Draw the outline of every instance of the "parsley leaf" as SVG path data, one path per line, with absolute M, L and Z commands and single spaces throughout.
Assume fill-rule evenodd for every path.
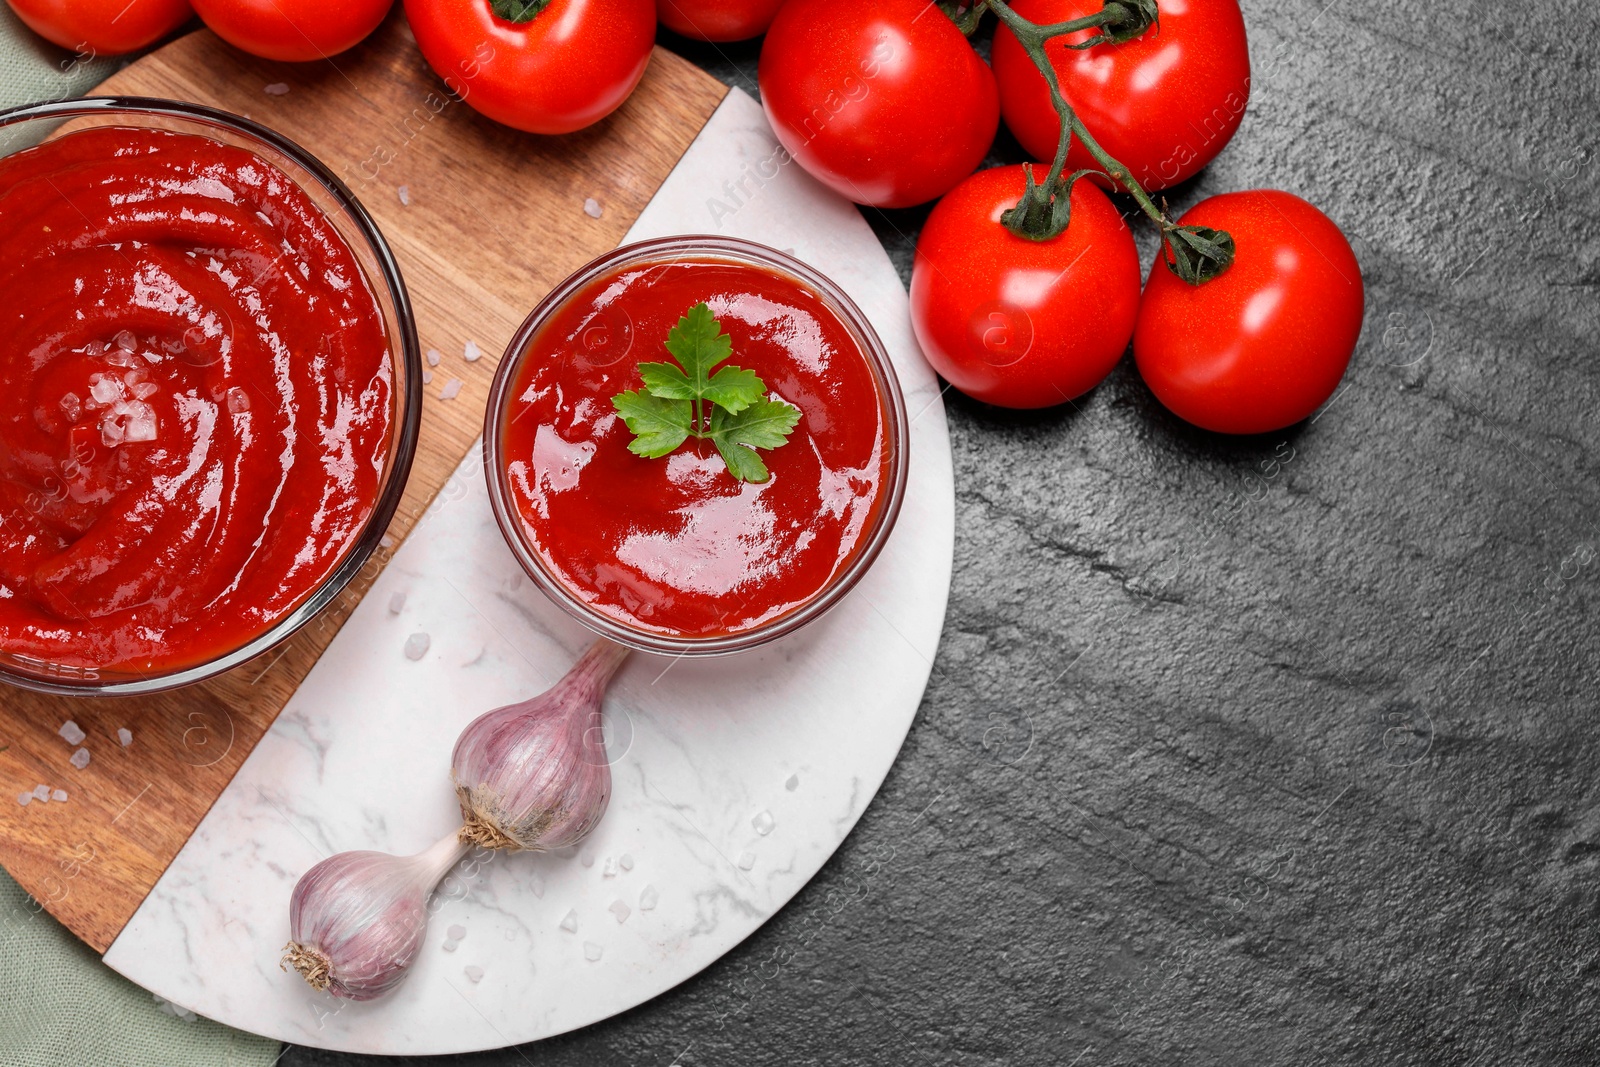
M 670 331 L 664 346 L 677 362 L 644 362 L 638 367 L 645 388 L 616 394 L 612 404 L 636 438 L 628 444 L 632 452 L 650 459 L 668 455 L 690 437 L 712 440 L 731 474 L 740 481 L 766 482 L 771 474 L 755 450 L 781 447 L 801 416 L 799 409 L 781 400 L 768 399 L 766 384 L 751 370 L 731 365 L 712 371 L 732 354 L 732 340 L 722 330 L 706 302 L 692 306 Z

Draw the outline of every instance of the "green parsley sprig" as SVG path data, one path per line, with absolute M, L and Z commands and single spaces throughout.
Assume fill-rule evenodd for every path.
M 802 415 L 798 408 L 784 401 L 768 399 L 766 383 L 752 371 L 732 365 L 712 371 L 732 354 L 732 343 L 704 301 L 691 307 L 669 332 L 665 347 L 677 361 L 639 363 L 644 388 L 614 395 L 612 403 L 634 437 L 628 447 L 633 453 L 650 459 L 668 455 L 691 437 L 713 442 L 731 475 L 737 480 L 763 484 L 771 474 L 756 450 L 782 447 Z

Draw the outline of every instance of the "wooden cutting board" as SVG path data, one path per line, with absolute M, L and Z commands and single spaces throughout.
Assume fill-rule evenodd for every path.
M 249 117 L 298 141 L 343 178 L 374 216 L 398 258 L 413 303 L 420 342 L 442 356 L 425 391 L 421 443 L 388 544 L 323 617 L 279 648 L 211 682 L 155 697 L 111 699 L 55 698 L 0 688 L 0 862 L 41 904 L 99 953 L 107 949 L 301 682 L 401 539 L 428 506 L 481 432 L 483 408 L 498 356 L 532 305 L 572 270 L 618 243 L 729 90 L 679 57 L 658 48 L 640 88 L 620 111 L 594 128 L 557 139 L 525 135 L 493 124 L 452 98 L 424 63 L 398 11 L 363 45 L 328 62 L 301 65 L 269 63 L 233 50 L 207 31 L 188 34 L 103 82 L 96 95 L 141 95 L 204 103 Z M 81 772 L 67 762 L 74 748 L 56 732 L 70 718 L 86 732 L 92 762 Z M 18 805 L 15 795 L 41 784 L 68 792 L 68 801 Z M 463 358 L 468 341 L 483 353 L 475 362 Z M 589 198 L 601 205 L 598 220 L 584 210 Z M 454 380 L 462 384 L 451 400 L 440 396 Z M 119 744 L 118 728 L 132 731 L 132 745 Z

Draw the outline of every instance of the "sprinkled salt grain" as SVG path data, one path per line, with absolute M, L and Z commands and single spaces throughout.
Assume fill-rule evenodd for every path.
M 63 803 L 68 800 L 68 793 L 63 789 L 56 789 L 51 792 L 51 799 L 56 802 Z
M 608 908 L 614 915 L 619 924 L 624 923 L 631 913 L 631 909 L 622 900 L 615 900 Z
M 17 795 L 17 801 L 20 806 L 26 806 L 32 802 L 33 796 L 31 792 L 22 792 Z
M 447 930 L 448 936 L 454 940 L 459 941 L 465 938 L 467 931 L 465 927 L 458 924 L 450 926 Z
M 429 348 L 426 354 L 426 360 L 429 366 L 437 367 L 440 364 L 442 357 L 441 353 L 436 350 Z
M 263 92 L 268 95 L 279 96 L 285 95 L 290 91 L 290 87 L 287 83 L 279 82 L 264 85 Z
M 447 939 L 441 946 L 442 950 L 448 952 L 455 952 L 458 946 L 458 941 Z
M 34 798 L 42 802 L 49 802 L 51 795 L 51 790 L 47 785 L 39 784 L 32 791 Z
M 770 834 L 775 826 L 775 820 L 769 811 L 763 810 L 754 816 L 751 821 L 753 827 L 759 834 L 764 836 Z
M 423 384 L 431 384 L 434 377 L 432 370 L 424 370 L 422 376 Z
M 226 404 L 230 413 L 239 414 L 249 411 L 251 406 L 249 396 L 242 387 L 235 386 L 229 388 L 226 395 Z
M 587 868 L 592 867 L 595 861 L 595 857 L 593 853 L 589 848 L 586 847 L 580 850 L 579 857 L 580 863 Z
M 445 385 L 439 394 L 441 399 L 446 400 L 455 398 L 461 391 L 463 384 L 460 379 L 452 378 Z
M 404 206 L 409 206 L 411 202 L 410 191 L 408 185 L 400 185 L 397 189 L 397 194 L 400 201 Z
M 598 219 L 602 216 L 603 210 L 600 204 L 596 199 L 591 197 L 586 199 L 583 206 L 585 212 L 590 218 Z
M 566 931 L 575 933 L 578 927 L 578 918 L 575 910 L 569 910 L 560 923 L 560 928 Z
M 63 413 L 69 421 L 76 422 L 82 413 L 82 402 L 76 394 L 68 393 L 60 398 L 59 405 Z
M 74 720 L 67 720 L 58 728 L 58 734 L 71 745 L 79 745 L 87 736 Z
M 473 340 L 468 340 L 464 346 L 463 358 L 468 362 L 475 362 L 482 357 L 482 352 L 479 346 Z
M 535 874 L 530 877 L 529 887 L 536 898 L 542 899 L 545 891 L 545 883 L 543 875 Z
M 147 399 L 159 391 L 159 387 L 154 382 L 144 381 L 140 381 L 132 386 L 132 392 L 136 399 L 143 400 Z
M 388 610 L 391 615 L 396 615 L 400 614 L 404 607 L 406 600 L 406 593 L 403 591 L 396 591 L 390 598 L 388 604 Z
M 109 418 L 101 423 L 101 432 L 103 444 L 108 447 L 115 447 L 123 442 L 125 434 L 122 424 Z
M 658 895 L 657 891 L 653 885 L 646 885 L 640 893 L 639 902 L 639 910 L 646 911 L 654 910 L 658 902 Z
M 422 659 L 430 647 L 431 639 L 427 633 L 420 632 L 409 635 L 404 646 L 404 653 L 407 658 L 414 661 Z
M 787 791 L 793 792 L 798 788 L 799 782 L 798 774 L 793 774 L 785 781 L 785 787 Z
M 95 402 L 102 405 L 108 405 L 120 397 L 123 389 L 123 384 L 119 379 L 106 375 L 96 375 L 91 378 L 89 393 Z
M 144 412 L 130 415 L 125 425 L 124 440 L 131 443 L 153 441 L 157 439 L 157 422 L 154 414 L 146 405 L 142 405 Z
M 123 747 L 129 747 L 133 740 L 133 734 L 128 728 L 119 728 L 116 732 L 116 736 Z
M 81 770 L 86 768 L 90 762 L 90 752 L 85 748 L 78 748 L 72 755 L 69 761 L 74 768 Z
M 634 860 L 631 854 L 624 853 L 620 858 L 618 862 L 622 870 L 627 871 L 631 871 L 634 867 Z
M 740 870 L 748 871 L 752 869 L 756 861 L 756 857 L 752 852 L 746 851 L 740 855 L 737 864 Z
M 125 329 L 117 333 L 113 339 L 115 346 L 125 352 L 134 352 L 137 348 L 137 339 L 131 331 Z
M 608 856 L 603 866 L 603 877 L 608 878 L 615 877 L 618 871 L 618 867 L 615 859 Z
M 584 942 L 584 954 L 586 959 L 591 962 L 596 962 L 601 959 L 603 952 L 602 946 L 593 942 Z
M 481 967 L 474 965 L 469 965 L 464 968 L 464 973 L 468 980 L 474 983 L 480 982 L 484 976 L 484 972 Z

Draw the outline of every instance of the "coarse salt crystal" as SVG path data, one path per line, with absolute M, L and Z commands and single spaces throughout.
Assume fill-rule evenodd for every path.
M 426 354 L 426 360 L 429 366 L 435 367 L 440 364 L 442 357 L 441 353 L 436 350 L 429 348 Z
M 68 801 L 68 793 L 63 789 L 56 789 L 51 792 L 51 800 L 59 803 Z
M 759 834 L 764 836 L 770 834 L 775 826 L 775 820 L 769 811 L 763 810 L 754 816 L 751 821 L 753 827 Z
M 96 403 L 107 406 L 120 397 L 123 389 L 123 384 L 119 379 L 105 375 L 95 375 L 91 380 L 89 393 Z
M 132 443 L 137 442 L 147 442 L 156 440 L 158 435 L 156 419 L 153 413 L 147 414 L 136 414 L 129 417 L 125 427 L 125 441 Z
M 748 871 L 752 869 L 756 861 L 756 857 L 754 853 L 745 850 L 740 856 L 737 864 L 740 870 Z
M 130 746 L 133 740 L 133 735 L 131 731 L 124 727 L 117 730 L 116 735 L 121 745 L 124 747 Z
M 439 395 L 440 399 L 447 400 L 455 398 L 461 391 L 463 383 L 460 379 L 452 378 L 445 385 L 442 389 Z
M 657 905 L 659 899 L 657 891 L 654 886 L 647 884 L 640 893 L 639 902 L 639 909 L 642 911 L 649 911 L 654 909 Z
M 251 405 L 249 396 L 242 387 L 234 386 L 228 389 L 226 395 L 226 405 L 230 413 L 241 414 L 250 410 Z
M 608 856 L 603 866 L 603 877 L 608 878 L 615 877 L 618 871 L 618 867 L 615 859 Z
M 582 865 L 587 868 L 592 867 L 595 861 L 595 857 L 592 851 L 586 847 L 580 850 L 579 856 L 579 860 Z
M 468 980 L 476 984 L 481 981 L 484 975 L 484 971 L 481 967 L 474 965 L 469 965 L 464 968 L 464 973 Z
M 601 959 L 603 952 L 603 947 L 596 943 L 586 941 L 584 944 L 584 954 L 586 959 L 591 962 L 596 962 Z
M 578 918 L 575 910 L 569 910 L 560 923 L 560 928 L 566 931 L 575 933 L 578 927 Z
M 396 591 L 391 597 L 388 603 L 388 610 L 391 615 L 396 615 L 400 614 L 404 607 L 406 600 L 406 593 L 403 591 Z
M 405 185 L 400 185 L 397 189 L 397 194 L 400 201 L 404 206 L 410 206 L 411 200 L 409 186 Z
M 599 202 L 594 198 L 590 197 L 585 200 L 583 207 L 585 214 L 592 218 L 597 219 L 602 218 L 603 210 Z
M 465 343 L 463 357 L 468 362 L 475 362 L 481 358 L 482 352 L 479 346 L 473 340 L 469 340 Z
M 627 871 L 631 871 L 634 867 L 634 860 L 631 854 L 624 853 L 619 859 L 618 863 L 622 870 Z
M 422 659 L 429 649 L 431 642 L 429 635 L 423 632 L 410 634 L 404 645 L 404 653 L 407 658 L 414 661 Z
M 798 788 L 799 782 L 798 774 L 793 774 L 785 781 L 785 787 L 787 791 L 793 792 Z
M 117 333 L 113 339 L 115 346 L 124 352 L 131 353 L 137 349 L 137 339 L 131 331 L 125 329 Z
M 433 381 L 434 375 L 431 370 L 424 370 L 422 376 L 423 385 L 429 384 Z
M 66 720 L 58 730 L 58 734 L 71 745 L 79 745 L 87 736 L 74 720 Z
M 464 926 L 458 924 L 450 926 L 447 930 L 448 935 L 452 940 L 461 941 L 466 935 L 467 931 Z
M 453 952 L 458 948 L 458 942 L 455 940 L 448 939 L 440 946 L 444 951 Z
M 263 92 L 268 95 L 279 96 L 285 95 L 290 91 L 290 87 L 287 83 L 281 82 L 276 82 L 264 85 Z
M 17 795 L 17 801 L 20 806 L 26 806 L 32 802 L 33 796 L 31 792 L 22 792 Z
M 108 447 L 115 447 L 123 442 L 125 434 L 123 426 L 117 421 L 113 419 L 108 419 L 101 422 L 101 434 L 103 444 Z
M 132 386 L 132 392 L 136 399 L 145 400 L 152 396 L 159 391 L 159 387 L 156 383 L 147 381 L 140 381 Z
M 42 802 L 49 802 L 51 795 L 51 790 L 46 784 L 38 784 L 32 791 L 34 798 Z
M 76 394 L 68 393 L 60 398 L 59 405 L 63 413 L 69 421 L 76 422 L 82 413 L 82 402 Z
M 81 770 L 86 768 L 90 762 L 90 752 L 85 748 L 78 748 L 72 755 L 69 761 L 74 768 Z
M 622 900 L 616 900 L 609 906 L 609 910 L 613 913 L 616 919 L 619 924 L 624 923 L 631 913 L 631 909 Z

